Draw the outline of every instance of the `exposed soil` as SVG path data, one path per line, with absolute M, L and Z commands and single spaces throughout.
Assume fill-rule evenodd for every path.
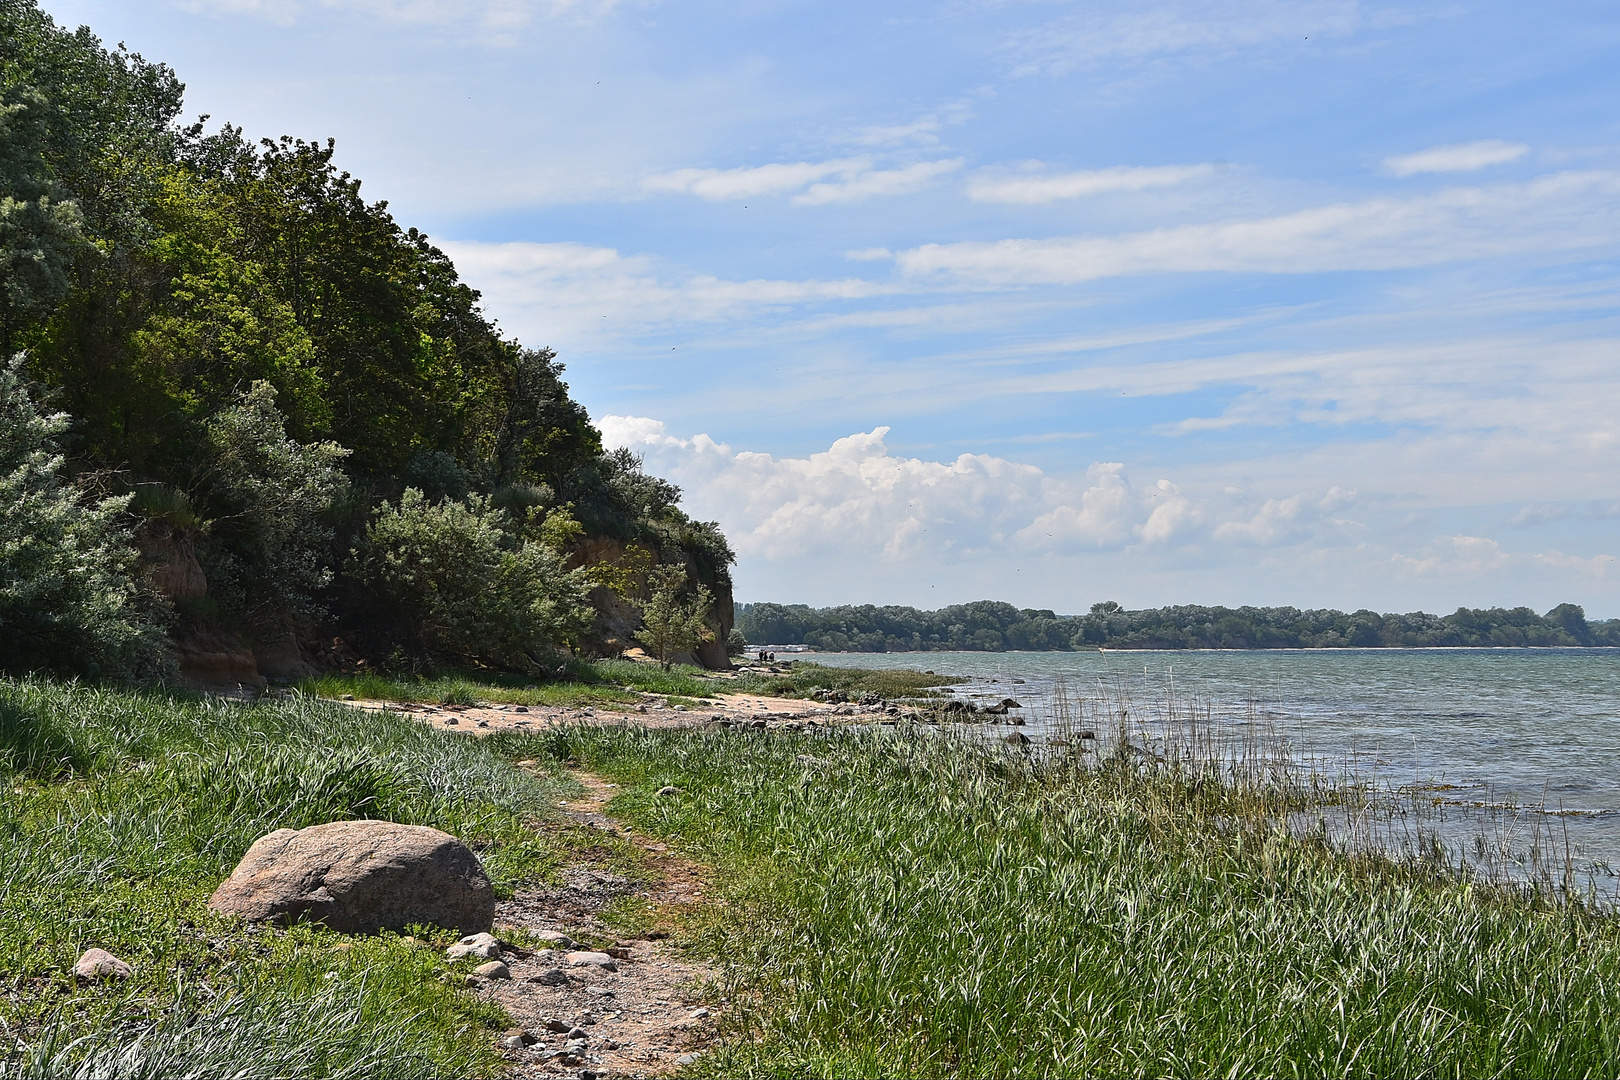
M 616 708 L 605 706 L 578 707 L 493 705 L 471 706 L 373 701 L 343 702 L 364 710 L 408 712 L 434 726 L 472 734 L 488 734 L 511 730 L 532 732 L 563 723 L 626 723 L 655 728 L 697 727 L 722 724 L 778 727 L 793 724 L 871 723 L 894 718 L 883 706 L 847 704 L 836 705 L 804 700 L 738 693 L 729 693 L 708 698 L 700 705 L 685 708 L 664 706 L 664 696 L 647 694 L 639 705 Z
M 566 816 L 582 826 L 617 833 L 643 849 L 652 884 L 640 885 L 618 874 L 586 864 L 568 868 L 562 888 L 528 890 L 497 906 L 495 933 L 505 941 L 514 929 L 567 934 L 576 950 L 610 949 L 616 970 L 567 962 L 565 948 L 538 951 L 508 950 L 504 957 L 513 979 L 480 981 L 477 991 L 503 1006 L 517 1026 L 503 1036 L 503 1052 L 514 1064 L 515 1077 L 645 1077 L 670 1073 L 715 1043 L 724 1004 L 715 999 L 713 966 L 685 956 L 656 929 L 637 939 L 615 937 L 600 917 L 608 904 L 625 895 L 641 895 L 666 921 L 703 902 L 707 893 L 706 868 L 672 854 L 664 844 L 629 832 L 602 811 L 617 787 L 591 774 L 574 773 L 588 794 L 561 807 Z M 586 1034 L 583 1046 L 568 1037 L 573 1028 Z M 535 1042 L 521 1050 L 508 1045 L 513 1038 Z

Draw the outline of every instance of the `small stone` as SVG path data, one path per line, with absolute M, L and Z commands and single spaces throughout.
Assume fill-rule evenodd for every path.
M 615 959 L 629 959 L 630 951 L 628 947 L 618 946 L 609 947 L 604 950 L 609 956 Z
M 540 1041 L 537 1037 L 525 1029 L 521 1028 L 506 1029 L 503 1035 L 503 1039 L 516 1039 L 524 1046 L 532 1045 Z
M 347 701 L 355 701 L 355 695 L 346 693 L 340 696 L 340 700 Z
M 476 721 L 476 726 L 486 728 L 489 726 L 489 721 L 480 719 Z
M 501 1039 L 500 1044 L 503 1048 L 514 1050 L 521 1050 L 526 1048 L 527 1044 L 520 1036 L 506 1036 Z
M 566 1038 L 570 1043 L 575 1042 L 583 1043 L 589 1039 L 589 1034 L 581 1027 L 576 1026 L 570 1029 L 566 1034 Z
M 571 1030 L 571 1026 L 567 1023 L 556 1018 L 548 1018 L 542 1022 L 542 1026 L 549 1032 L 560 1034 L 565 1034 Z
M 91 980 L 105 978 L 126 979 L 132 975 L 132 967 L 112 954 L 99 948 L 91 948 L 84 952 L 73 967 L 72 972 L 79 980 Z
M 707 1019 L 711 1014 L 710 1010 L 705 1007 L 700 1007 L 692 1012 L 690 1015 L 692 1019 Z
M 526 979 L 527 982 L 536 984 L 556 987 L 566 985 L 569 980 L 565 972 L 559 968 L 552 968 Z
M 566 954 L 566 959 L 571 966 L 584 966 L 595 967 L 608 971 L 617 971 L 617 964 L 614 958 L 603 952 L 589 951 L 574 951 Z
M 657 797 L 671 797 L 680 794 L 682 790 L 672 785 L 665 785 L 656 792 Z
M 684 1066 L 696 1063 L 699 1059 L 699 1055 L 690 1053 L 681 1055 L 676 1058 L 676 1064 Z
M 503 962 L 498 960 L 492 960 L 475 968 L 475 974 L 491 979 L 508 980 L 512 978 L 509 967 Z
M 501 947 L 499 941 L 487 932 L 466 936 L 458 944 L 450 946 L 446 951 L 446 959 L 453 961 L 468 957 L 484 960 L 498 960 L 501 955 Z
M 454 726 L 459 725 L 459 720 L 454 716 L 445 718 L 444 722 L 446 726 Z
M 564 949 L 571 948 L 575 943 L 573 939 L 564 933 L 557 931 L 548 930 L 535 933 L 536 938 L 549 944 Z
M 515 713 L 525 713 L 529 712 L 528 706 L 518 705 L 512 707 L 511 711 Z
M 616 993 L 613 989 L 605 987 L 589 987 L 586 992 L 591 995 L 606 998 L 612 998 L 616 997 Z
M 1029 737 L 1018 731 L 1014 731 L 1004 737 L 1002 741 L 1010 745 L 1027 745 L 1030 741 Z

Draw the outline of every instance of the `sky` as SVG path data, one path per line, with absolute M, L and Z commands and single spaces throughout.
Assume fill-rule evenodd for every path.
M 174 67 L 187 85 L 187 109 L 265 136 L 335 137 L 340 165 L 448 252 L 504 329 L 527 345 L 554 347 L 609 445 L 629 447 L 683 489 L 689 513 L 721 524 L 736 551 L 739 601 L 939 605 L 989 597 L 1072 614 L 1108 598 L 1134 608 L 1187 602 L 1447 612 L 1459 606 L 1584 604 L 1591 617 L 1620 617 L 1620 12 L 1612 2 L 1367 4 L 1345 0 L 1000 0 L 899 3 L 606 0 L 42 0 L 45 11 Z

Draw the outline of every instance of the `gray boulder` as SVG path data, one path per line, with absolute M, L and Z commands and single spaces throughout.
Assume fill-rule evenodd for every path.
M 229 878 L 213 893 L 208 906 L 252 920 L 288 924 L 305 917 L 346 933 L 370 933 L 384 928 L 402 930 L 414 922 L 451 927 L 469 935 L 491 929 L 496 901 L 491 884 L 475 854 L 457 839 L 437 829 L 378 821 L 338 821 L 301 830 L 283 829 L 266 835 L 253 844 Z

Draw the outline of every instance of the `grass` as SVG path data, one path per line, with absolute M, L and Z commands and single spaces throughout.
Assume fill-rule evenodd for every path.
M 520 771 L 495 743 L 447 735 L 400 716 L 366 715 L 308 698 L 252 705 L 34 681 L 0 681 L 0 836 L 5 837 L 0 882 L 0 1019 L 20 1049 L 0 1049 L 5 1075 L 479 1076 L 499 1071 L 491 1032 L 505 1017 L 445 980 L 442 952 L 387 934 L 351 939 L 317 927 L 258 929 L 208 910 L 205 900 L 255 838 L 273 830 L 360 816 L 441 827 L 476 847 L 499 891 L 552 875 L 568 846 L 536 826 L 572 786 L 553 771 Z M 66 973 L 83 948 L 105 947 L 135 967 L 127 983 L 76 986 Z
M 1344 852 L 1279 825 L 1287 801 L 1262 788 L 1231 787 L 1193 769 L 1145 766 L 1132 757 L 1047 759 L 926 729 L 778 734 L 580 728 L 547 735 L 552 753 L 573 755 L 626 786 L 611 809 L 715 865 L 728 916 L 712 926 L 707 946 L 728 961 L 735 999 L 756 1003 L 738 1019 L 737 1037 L 693 1067 L 706 1075 L 825 1076 L 1224 1075 L 1609 1076 L 1620 1053 L 1620 933 L 1615 920 L 1545 894 L 1480 885 L 1439 864 Z M 667 783 L 685 791 L 674 799 L 653 794 Z
M 539 683 L 494 673 L 455 673 L 426 676 L 386 675 L 381 673 L 324 675 L 300 681 L 299 690 L 315 696 L 339 699 L 348 694 L 358 699 L 469 705 L 483 702 L 530 705 L 610 707 L 637 703 L 640 693 L 663 695 L 673 703 L 690 704 L 717 694 L 742 692 L 804 698 L 817 689 L 840 690 L 855 696 L 872 692 L 886 699 L 926 697 L 932 688 L 963 680 L 911 671 L 864 670 L 830 667 L 802 661 L 778 673 L 747 668 L 735 674 L 716 674 L 694 666 L 680 666 L 666 672 L 659 665 L 625 660 L 573 661 L 565 679 Z

